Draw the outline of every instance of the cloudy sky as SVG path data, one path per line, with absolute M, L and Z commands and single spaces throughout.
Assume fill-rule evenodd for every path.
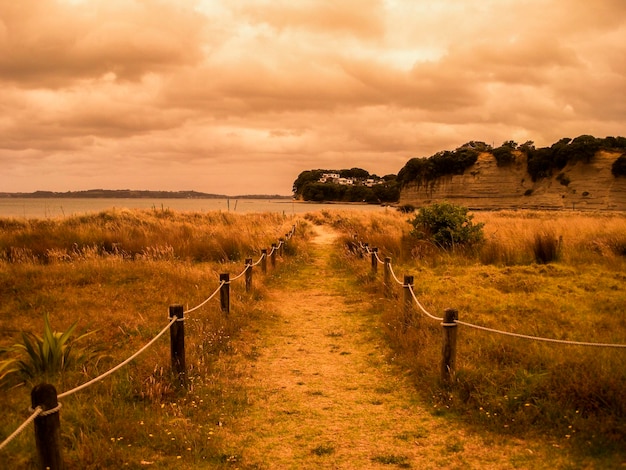
M 0 0 L 0 192 L 61 191 L 101 188 L 114 189 L 192 190 L 225 194 L 290 194 L 293 181 L 303 169 L 361 167 L 380 176 L 398 172 L 408 159 L 458 147 L 471 139 L 498 145 L 509 139 L 546 146 L 563 137 L 626 135 L 626 0 Z

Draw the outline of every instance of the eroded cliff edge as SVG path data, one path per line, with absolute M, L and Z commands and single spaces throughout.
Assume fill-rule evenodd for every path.
M 614 177 L 611 171 L 612 164 L 620 156 L 621 152 L 598 151 L 589 163 L 581 162 L 571 163 L 551 176 L 534 181 L 527 171 L 527 156 L 522 152 L 516 152 L 515 161 L 510 165 L 499 167 L 492 153 L 482 152 L 475 163 L 465 170 L 462 175 L 446 175 L 426 182 L 416 181 L 410 182 L 401 189 L 399 204 L 419 207 L 444 200 L 473 209 L 515 209 L 520 208 L 535 209 L 617 210 L 622 211 L 626 210 L 626 177 Z

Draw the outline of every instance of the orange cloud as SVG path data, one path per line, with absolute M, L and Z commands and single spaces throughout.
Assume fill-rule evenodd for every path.
M 360 166 L 378 174 L 396 173 L 411 156 L 426 156 L 476 139 L 496 144 L 511 139 L 547 145 L 563 137 L 589 133 L 600 136 L 624 134 L 626 115 L 626 1 L 606 0 L 573 4 L 565 0 L 486 0 L 481 2 L 386 0 L 311 1 L 237 0 L 232 2 L 156 0 L 24 0 L 0 3 L 0 191 L 61 190 L 119 186 L 152 189 L 191 189 L 232 194 L 247 192 L 289 193 L 295 176 L 304 169 Z

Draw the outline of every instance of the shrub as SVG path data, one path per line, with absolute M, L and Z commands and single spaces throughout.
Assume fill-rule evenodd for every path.
M 398 211 L 406 214 L 414 212 L 416 208 L 413 205 L 409 204 L 405 204 L 398 207 Z
M 421 208 L 416 216 L 408 221 L 414 227 L 410 234 L 421 239 L 427 239 L 444 248 L 449 248 L 460 245 L 473 245 L 483 240 L 483 223 L 472 223 L 473 216 L 468 214 L 467 208 L 446 202 L 432 204 L 433 205 Z
M 614 177 L 622 177 L 626 176 L 626 152 L 616 159 L 612 165 L 612 173 Z
M 571 181 L 569 177 L 563 173 L 559 173 L 559 175 L 557 175 L 556 180 L 559 181 L 560 184 L 564 186 L 568 186 L 569 185 Z
M 561 241 L 552 233 L 545 232 L 543 233 L 536 233 L 534 239 L 532 246 L 533 251 L 536 263 L 545 264 L 555 261 L 559 258 L 561 249 Z

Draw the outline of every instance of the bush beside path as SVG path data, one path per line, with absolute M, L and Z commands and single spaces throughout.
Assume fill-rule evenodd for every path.
M 316 226 L 310 262 L 282 277 L 280 286 L 269 294 L 267 311 L 272 313 L 272 318 L 234 346 L 236 353 L 221 358 L 235 368 L 239 379 L 245 382 L 247 403 L 243 411 L 218 427 L 216 431 L 224 444 L 224 459 L 231 468 L 266 469 L 439 468 L 559 468 L 567 465 L 567 458 L 548 443 L 498 435 L 467 427 L 429 409 L 418 399 L 409 379 L 393 362 L 378 328 L 379 316 L 368 303 L 368 295 L 359 291 L 334 255 L 336 234 L 326 226 Z

